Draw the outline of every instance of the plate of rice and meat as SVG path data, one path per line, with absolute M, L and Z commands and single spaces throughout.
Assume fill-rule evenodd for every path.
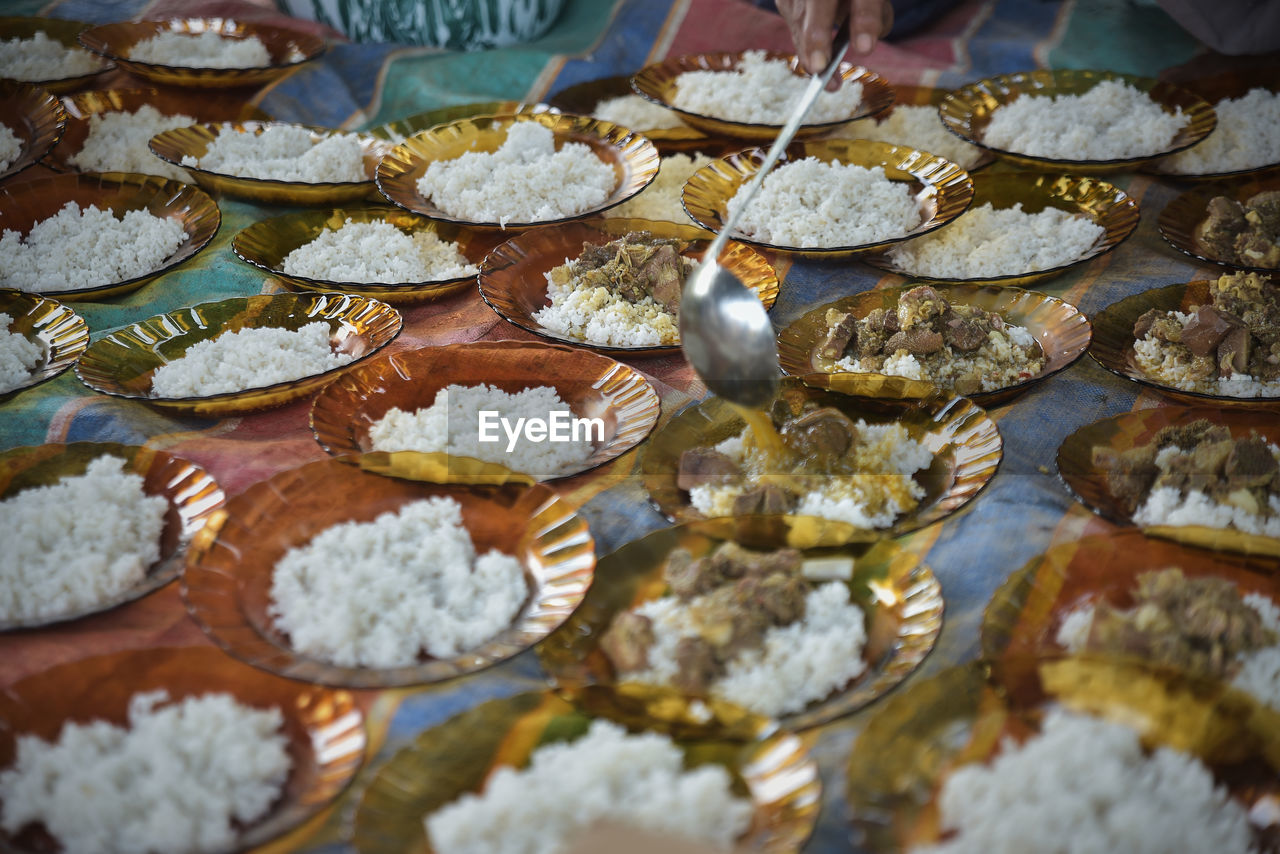
M 89 330 L 85 321 L 69 307 L 53 299 L 10 289 L 0 289 L 0 402 L 20 392 L 57 377 L 73 365 L 88 346 Z
M 167 453 L 136 446 L 102 443 L 70 443 L 18 448 L 0 454 L 0 532 L 6 545 L 6 560 L 0 572 L 0 631 L 33 627 L 71 620 L 117 607 L 161 588 L 177 577 L 192 537 L 224 503 L 224 493 L 202 467 Z
M 571 223 L 557 228 L 533 230 L 517 236 L 496 248 L 483 262 L 478 281 L 482 298 L 505 320 L 548 339 L 616 355 L 636 356 L 672 353 L 679 349 L 678 312 L 683 285 L 715 235 L 690 224 L 622 218 L 608 218 Z M 756 249 L 731 240 L 718 261 L 760 299 L 767 311 L 777 299 L 780 284 L 771 263 Z
M 952 162 L 912 148 L 871 141 L 826 139 L 791 144 L 764 182 L 738 223 L 733 237 L 746 243 L 817 258 L 850 257 L 933 231 L 964 213 L 973 198 L 973 183 L 969 174 Z M 766 148 L 752 148 L 722 157 L 697 171 L 685 186 L 682 199 L 686 211 L 699 225 L 716 232 L 722 230 L 730 211 L 739 204 L 740 193 L 765 161 Z
M 806 313 L 783 330 L 778 337 L 779 362 L 786 373 L 801 377 L 818 372 L 833 373 L 828 386 L 847 393 L 881 397 L 922 397 L 938 386 L 968 397 L 983 407 L 1003 402 L 1074 364 L 1088 350 L 1091 324 L 1077 308 L 1057 298 L 1016 288 L 973 285 L 905 285 L 871 290 L 840 299 Z
M 621 75 L 586 81 L 566 87 L 548 98 L 548 104 L 566 113 L 589 116 L 633 129 L 645 135 L 664 153 L 695 150 L 711 142 L 711 138 L 701 131 L 685 123 L 677 112 L 664 105 L 652 102 L 633 90 L 630 76 Z
M 29 84 L 0 79 L 0 115 L 5 116 L 0 122 L 0 181 L 18 173 L 37 162 L 53 148 L 63 134 L 67 117 L 61 101 L 46 90 Z
M 183 575 L 182 592 L 192 617 L 219 646 L 244 662 L 292 679 L 358 688 L 390 687 L 438 682 L 491 666 L 534 645 L 565 620 L 592 584 L 595 545 L 585 521 L 547 486 L 513 483 L 477 487 L 461 478 L 452 483 L 427 483 L 370 473 L 349 461 L 326 459 L 275 475 L 237 494 L 193 542 Z
M 695 54 L 673 57 L 640 69 L 631 79 L 632 88 L 650 101 L 674 112 L 683 122 L 707 134 L 759 141 L 773 140 L 810 81 L 795 55 L 763 50 L 750 50 L 741 52 Z M 843 62 L 837 72 L 843 84 L 837 92 L 821 92 L 797 133 L 797 139 L 812 138 L 833 131 L 856 119 L 881 113 L 893 103 L 893 90 L 881 76 L 861 66 Z
M 1079 429 L 1065 439 L 1057 452 L 1058 473 L 1072 494 L 1094 512 L 1117 523 L 1136 525 L 1153 535 L 1214 549 L 1280 557 L 1280 429 L 1275 420 L 1246 410 L 1201 409 L 1176 407 L 1141 410 L 1100 420 Z
M 1168 177 L 1191 181 L 1216 180 L 1271 171 L 1280 165 L 1280 67 L 1272 65 L 1231 71 L 1204 78 L 1179 81 L 1181 85 L 1213 103 L 1217 119 L 1216 131 L 1203 141 L 1173 156 L 1156 161 L 1147 170 Z
M 78 41 L 78 35 L 91 25 L 79 21 L 46 17 L 0 17 L 0 77 L 33 84 L 53 94 L 69 92 L 87 83 L 95 76 L 113 69 L 116 65 L 83 49 Z
M 166 20 L 123 21 L 94 27 L 81 33 L 78 40 L 84 47 L 113 61 L 125 71 L 157 84 L 193 88 L 257 87 L 276 79 L 321 55 L 327 47 L 324 38 L 318 35 L 288 28 L 221 17 L 176 17 Z
M 620 693 L 643 695 L 654 686 L 667 686 L 692 697 L 727 701 L 796 729 L 817 725 L 854 711 L 890 690 L 915 669 L 931 650 L 942 625 L 943 602 L 940 587 L 931 570 L 917 556 L 890 541 L 825 548 L 796 549 L 764 525 L 757 530 L 725 520 L 707 520 L 667 528 L 630 543 L 601 560 L 597 570 L 610 584 L 594 586 L 574 616 L 537 648 L 545 669 L 559 687 L 572 693 L 594 683 L 609 686 Z
M 208 246 L 220 227 L 221 215 L 215 200 L 195 186 L 153 176 L 120 173 L 54 175 L 9 183 L 0 188 L 0 279 L 7 287 L 56 297 L 63 301 L 99 300 L 137 290 L 161 274 L 182 265 Z
M 277 839 L 325 810 L 346 788 L 362 765 L 367 740 L 364 716 L 352 693 L 311 686 L 256 671 L 207 646 L 132 650 L 87 658 L 49 668 L 13 683 L 0 697 L 0 844 L 20 854 L 54 851 L 114 854 L 160 851 L 212 854 L 253 849 Z
M 675 695 L 655 694 L 650 704 L 627 702 L 607 692 L 592 691 L 577 706 L 551 692 L 531 692 L 485 702 L 419 735 L 380 769 L 363 794 L 355 811 L 352 844 L 359 854 L 401 854 L 408 851 L 449 854 L 607 850 L 605 840 L 587 841 L 598 823 L 614 827 L 613 840 L 636 834 L 708 850 L 797 854 L 816 824 L 822 794 L 817 766 L 801 739 L 766 719 L 725 703 L 691 703 Z
M 1212 105 L 1188 90 L 1162 81 L 1105 71 L 1067 70 L 1039 70 L 994 76 L 949 92 L 939 108 L 942 121 L 951 132 L 1008 160 L 1034 168 L 1093 174 L 1131 169 L 1198 144 L 1214 130 L 1216 119 Z
M 462 119 L 424 131 L 401 142 L 377 165 L 377 188 L 393 203 L 430 218 L 479 227 L 505 229 L 565 222 L 604 211 L 636 195 L 657 176 L 659 161 L 657 150 L 647 138 L 622 126 L 581 116 L 553 113 L 522 113 Z
M 278 294 L 235 298 L 183 308 L 125 326 L 93 342 L 74 368 L 81 381 L 93 391 L 182 413 L 219 416 L 262 410 L 304 397 L 335 379 L 342 371 L 376 353 L 398 336 L 403 321 L 398 311 L 379 301 L 354 294 Z
M 1280 179 L 1269 178 L 1264 180 L 1225 184 L 1209 189 L 1197 189 L 1186 192 L 1173 199 L 1160 213 L 1158 227 L 1162 237 L 1173 247 L 1194 258 L 1238 270 L 1269 272 L 1280 269 Z

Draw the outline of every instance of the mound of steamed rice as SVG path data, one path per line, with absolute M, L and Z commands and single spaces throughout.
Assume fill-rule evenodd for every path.
M 922 224 L 921 213 L 907 183 L 889 180 L 881 167 L 867 168 L 835 162 L 825 163 L 813 156 L 775 168 L 764 180 L 755 198 L 751 200 L 738 225 L 738 230 L 749 238 L 773 245 L 812 248 L 829 248 L 864 245 L 903 236 Z M 731 214 L 741 207 L 743 187 L 726 203 Z
M 965 279 L 1015 275 L 1050 269 L 1067 264 L 1081 257 L 1105 235 L 1105 230 L 1086 216 L 1048 207 L 1036 213 L 1023 212 L 1021 202 L 1010 208 L 995 209 L 990 202 L 968 210 L 953 222 L 929 234 L 895 245 L 887 253 L 894 263 L 911 275 L 950 279 Z
M 191 181 L 188 173 L 154 155 L 147 146 L 151 137 L 170 129 L 186 127 L 196 123 L 196 119 L 184 114 L 165 115 L 151 105 L 144 104 L 133 112 L 123 110 L 94 113 L 90 116 L 88 133 L 81 150 L 69 157 L 68 162 L 82 171 L 93 172 L 115 171 L 156 175 L 180 181 Z
M 323 136 L 303 126 L 274 124 L 257 133 L 236 130 L 233 125 L 224 123 L 202 156 L 185 155 L 180 165 L 238 177 L 304 183 L 350 183 L 367 181 L 360 135 L 339 132 Z
M 620 347 L 643 347 L 679 344 L 678 317 L 649 296 L 632 303 L 608 287 L 587 285 L 580 277 L 571 275 L 559 283 L 549 271 L 546 275 L 548 304 L 531 315 L 543 328 L 567 337 L 597 345 Z
M 27 383 L 35 369 L 39 366 L 44 355 L 44 350 L 40 342 L 28 339 L 25 335 L 9 331 L 14 319 L 9 314 L 0 312 L 0 394 L 13 390 Z
M 1169 149 L 1175 137 L 1188 121 L 1179 108 L 1169 114 L 1144 92 L 1122 81 L 1105 80 L 1082 95 L 1021 95 L 1013 101 L 994 110 L 982 138 L 984 144 L 994 148 L 1032 156 L 1066 160 L 1114 160 L 1158 154 Z
M 529 595 L 521 561 L 494 549 L 478 557 L 456 500 L 438 496 L 408 503 L 369 522 L 346 522 L 325 529 L 305 544 L 291 549 L 274 565 L 268 611 L 277 629 L 288 635 L 290 645 L 303 654 L 342 666 L 383 668 L 413 665 L 422 653 L 439 658 L 452 657 L 483 644 L 510 626 Z
M 136 43 L 127 51 L 127 58 L 135 62 L 159 65 L 196 68 L 254 68 L 272 65 L 268 48 L 257 36 L 251 35 L 242 38 L 225 36 L 211 31 L 192 33 L 165 31 Z
M 869 118 L 839 132 L 842 137 L 859 138 L 905 146 L 937 155 L 966 169 L 972 168 L 982 157 L 984 151 L 948 131 L 941 121 L 936 107 L 916 105 L 896 105 L 888 116 L 878 120 Z
M 469 386 L 453 384 L 438 390 L 431 406 L 409 413 L 394 407 L 370 426 L 369 437 L 373 450 L 389 452 L 401 451 L 442 452 L 500 464 L 512 470 L 525 473 L 541 479 L 556 476 L 590 457 L 594 450 L 592 436 L 583 431 L 565 440 L 533 442 L 522 432 L 514 448 L 508 452 L 510 439 L 500 426 L 485 432 L 496 441 L 481 441 L 480 412 L 485 411 L 498 413 L 488 417 L 490 425 L 502 417 L 514 426 L 518 419 L 551 419 L 554 413 L 573 414 L 570 405 L 561 398 L 553 386 L 535 386 L 512 393 L 484 384 Z
M 160 398 L 202 397 L 264 387 L 326 372 L 350 363 L 354 359 L 350 353 L 335 352 L 330 345 L 330 325 L 322 321 L 314 321 L 295 331 L 272 327 L 246 328 L 195 343 L 180 357 L 157 368 L 152 377 L 151 397 Z
M 92 74 L 102 69 L 104 62 L 96 56 L 78 47 L 69 47 L 41 32 L 37 32 L 32 37 L 0 40 L 0 68 L 3 72 L 0 76 L 26 82 L 52 81 Z
M 18 737 L 14 765 L 0 773 L 0 825 L 13 834 L 25 825 L 40 822 L 57 839 L 64 854 L 214 853 L 236 849 L 242 827 L 264 816 L 282 793 L 291 765 L 281 711 L 274 707 L 259 709 L 239 703 L 228 694 L 211 693 L 171 703 L 165 690 L 136 694 L 130 697 L 127 728 L 96 720 L 86 724 L 65 723 L 56 742 L 50 743 L 32 735 Z
M 534 121 L 516 121 L 509 127 L 504 142 L 495 152 L 468 152 L 455 159 L 431 162 L 415 187 L 447 215 L 474 222 L 496 222 L 505 227 L 506 222 L 538 222 L 576 215 L 606 202 L 618 182 L 612 166 L 598 158 L 587 144 L 566 141 L 557 152 L 553 131 Z
M 7 124 L 0 123 L 0 171 L 5 170 L 17 160 L 21 153 L 22 141 Z
M 432 848 L 438 854 L 559 854 L 572 844 L 574 836 L 603 819 L 655 832 L 673 834 L 727 851 L 750 826 L 754 808 L 750 801 L 733 796 L 731 775 L 722 765 L 704 764 L 686 770 L 682 750 L 667 736 L 652 732 L 632 735 L 613 722 L 595 720 L 586 734 L 571 742 L 557 742 L 539 746 L 524 769 L 501 765 L 488 777 L 482 794 L 466 794 L 430 815 L 424 820 Z
M 675 80 L 676 89 L 671 99 L 672 106 L 690 113 L 738 122 L 781 125 L 798 102 L 809 84 L 809 77 L 793 73 L 787 61 L 768 58 L 763 50 L 745 51 L 736 69 L 722 71 L 700 70 L 682 72 Z M 820 93 L 806 116 L 806 123 L 815 124 L 849 118 L 855 114 L 861 102 L 863 88 L 861 82 L 845 82 L 838 91 Z
M 1133 364 L 1147 377 L 1178 389 L 1215 395 L 1245 398 L 1280 396 L 1280 380 L 1258 380 L 1251 375 L 1233 371 L 1229 376 L 1202 379 L 1192 364 L 1194 357 L 1186 347 L 1162 341 L 1149 331 L 1142 339 L 1135 339 L 1133 346 Z M 1196 312 L 1182 312 L 1174 310 L 1167 313 L 1177 319 L 1184 329 L 1196 319 Z
M 639 95 L 631 94 L 599 101 L 592 112 L 592 117 L 641 131 L 679 128 L 685 126 L 678 114 L 666 107 L 655 103 Z
M 291 251 L 283 260 L 281 270 L 287 275 L 337 282 L 398 284 L 449 280 L 478 274 L 478 267 L 467 260 L 457 244 L 440 238 L 435 231 L 423 230 L 407 233 L 382 219 L 357 223 L 349 217 L 339 229 L 327 228 L 313 240 Z
M 76 202 L 67 202 L 56 215 L 36 223 L 24 238 L 19 232 L 6 229 L 0 237 L 0 280 L 7 286 L 34 293 L 77 290 L 126 281 L 156 271 L 189 237 L 177 219 L 155 216 L 146 210 L 127 211 L 121 219 L 92 205 L 82 210 Z
M 0 565 L 0 620 L 23 621 L 52 617 L 84 611 L 109 601 L 143 581 L 149 568 L 161 558 L 160 540 L 169 503 L 163 496 L 146 495 L 142 476 L 124 472 L 124 459 L 104 455 L 91 461 L 83 475 L 65 477 L 55 483 L 23 490 L 0 502 L 0 542 L 4 543 L 5 559 Z
M 1217 126 L 1209 136 L 1194 146 L 1163 161 L 1161 167 L 1166 171 L 1177 174 L 1207 174 L 1251 169 L 1280 162 L 1280 93 L 1256 87 L 1240 98 L 1222 100 L 1216 104 Z
M 1046 714 L 1040 732 L 1019 745 L 1007 738 L 993 761 L 960 766 L 946 777 L 938 797 L 942 832 L 956 834 L 941 843 L 911 848 L 913 854 L 981 854 L 989 852 L 1036 852 L 1040 854 L 1073 854 L 1077 852 L 1128 852 L 1134 854 L 1165 852 L 1210 852 L 1231 854 L 1255 851 L 1247 811 L 1197 758 L 1167 746 L 1147 753 L 1137 732 L 1125 725 L 1056 709 Z
M 712 158 L 697 152 L 691 155 L 678 153 L 661 158 L 659 172 L 654 181 L 638 194 L 622 204 L 605 212 L 605 217 L 619 217 L 688 223 L 689 218 L 682 205 L 682 194 L 684 186 L 696 171 L 712 162 Z

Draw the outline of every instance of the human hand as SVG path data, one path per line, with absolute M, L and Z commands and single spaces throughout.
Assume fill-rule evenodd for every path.
M 797 53 L 804 68 L 812 74 L 819 74 L 831 60 L 832 36 L 841 7 L 847 6 L 852 49 L 855 54 L 864 55 L 871 52 L 877 40 L 888 33 L 893 24 L 893 10 L 889 0 L 777 0 L 778 9 L 788 24 Z

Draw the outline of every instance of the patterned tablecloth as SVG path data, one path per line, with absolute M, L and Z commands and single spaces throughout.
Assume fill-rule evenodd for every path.
M 327 54 L 259 92 L 253 99 L 278 119 L 354 129 L 449 105 L 499 99 L 537 99 L 578 81 L 631 72 L 660 57 L 698 51 L 790 47 L 779 18 L 739 0 L 572 0 L 549 36 L 516 48 L 472 54 L 334 39 Z M 946 600 L 946 623 L 936 649 L 913 679 L 975 656 L 981 610 L 991 593 L 1008 574 L 1051 545 L 1109 527 L 1072 501 L 1051 470 L 1060 441 L 1082 424 L 1121 412 L 1165 403 L 1086 360 L 993 412 L 1004 440 L 1004 461 L 994 481 L 967 510 L 904 540 L 924 555 L 940 579 Z M 1039 67 L 1102 68 L 1153 76 L 1182 65 L 1182 74 L 1211 63 L 1199 46 L 1152 4 L 1099 0 L 968 0 L 915 36 L 878 47 L 866 64 L 899 84 L 955 85 L 991 74 Z M 90 392 L 70 373 L 0 405 L 0 449 L 50 442 L 97 440 L 147 444 L 199 462 L 232 494 L 276 472 L 325 457 L 307 427 L 309 399 L 265 413 L 222 420 L 180 417 Z M 368 774 L 413 735 L 483 700 L 543 686 L 546 679 L 531 651 L 493 669 L 434 688 L 364 694 L 373 737 L 368 764 L 347 795 L 321 817 L 265 850 L 341 851 L 354 800 Z M 0 635 L 0 686 L 60 662 L 111 650 L 209 643 L 183 609 L 176 584 L 124 608 L 57 628 Z M 1178 192 L 1174 185 L 1144 174 L 1123 174 L 1112 178 L 1142 205 L 1141 224 L 1119 249 L 1040 286 L 1092 314 L 1118 299 L 1149 288 L 1214 275 L 1163 243 L 1155 227 L 1156 214 Z M 76 303 L 96 338 L 131 322 L 196 303 L 281 289 L 233 256 L 229 243 L 238 230 L 279 211 L 222 198 L 223 227 L 211 246 L 191 262 L 131 294 L 99 303 Z M 601 555 L 666 523 L 644 499 L 631 452 L 601 469 L 554 484 L 559 492 L 582 506 Z M 390 351 L 464 341 L 533 338 L 499 319 L 474 290 L 404 312 L 404 330 Z M 838 296 L 903 281 L 857 262 L 779 262 L 784 281 L 772 318 L 777 327 Z M 6 14 L 48 14 L 100 23 L 176 12 L 278 20 L 278 13 L 236 1 L 102 0 L 8 0 Z M 842 796 L 842 771 L 866 711 L 807 733 L 822 768 L 825 806 L 809 852 L 848 851 L 849 826 Z M 632 363 L 654 382 L 662 398 L 662 423 L 706 391 L 679 357 L 633 359 Z M 126 75 L 115 71 L 102 85 L 131 85 Z

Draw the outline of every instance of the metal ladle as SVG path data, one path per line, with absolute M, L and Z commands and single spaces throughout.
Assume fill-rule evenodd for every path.
M 709 390 L 732 403 L 751 408 L 762 408 L 776 396 L 779 387 L 780 370 L 774 330 L 762 302 L 737 276 L 720 266 L 717 260 L 742 213 L 799 128 L 810 107 L 833 76 L 849 46 L 847 35 L 835 48 L 829 65 L 812 80 L 766 155 L 765 160 L 740 195 L 742 201 L 729 216 L 703 256 L 702 262 L 684 285 L 679 312 L 680 343 L 685 356 Z

